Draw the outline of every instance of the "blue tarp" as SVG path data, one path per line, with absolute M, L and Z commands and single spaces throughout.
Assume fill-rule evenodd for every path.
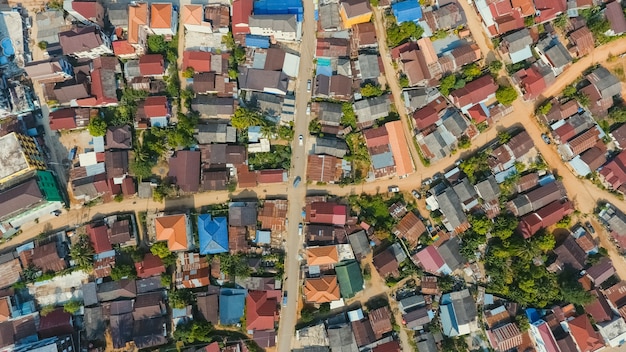
M 303 7 L 302 0 L 258 0 L 254 2 L 253 14 L 258 15 L 265 15 L 288 14 L 297 15 L 297 22 L 302 22 L 303 18 Z
M 253 47 L 266 49 L 270 47 L 270 44 L 269 37 L 262 36 L 258 35 L 254 35 L 248 34 L 245 39 L 245 45 L 248 47 Z
M 241 319 L 244 314 L 245 301 L 247 292 L 245 289 L 223 288 L 220 290 L 219 303 L 219 309 L 220 323 L 224 325 L 231 325 L 240 323 Z
M 418 1 L 416 0 L 408 0 L 392 4 L 392 9 L 398 23 L 409 22 L 416 22 L 422 18 L 422 10 Z
M 214 254 L 228 252 L 228 236 L 227 221 L 226 217 L 218 217 L 214 218 L 209 214 L 201 214 L 198 218 L 198 229 L 200 249 L 200 254 L 204 255 L 209 254 Z
M 318 63 L 316 71 L 316 75 L 324 75 L 330 77 L 332 76 L 332 68 L 333 67 L 329 66 L 320 65 Z

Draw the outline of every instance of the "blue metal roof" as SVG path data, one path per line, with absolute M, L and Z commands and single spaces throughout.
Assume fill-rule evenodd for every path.
M 270 47 L 270 44 L 269 37 L 262 36 L 258 35 L 254 35 L 248 34 L 245 39 L 245 45 L 248 47 L 264 48 L 265 49 Z
M 254 3 L 253 13 L 256 15 L 265 15 L 284 14 L 288 14 L 297 15 L 297 22 L 302 22 L 303 18 L 303 5 L 302 0 L 255 0 Z
M 226 217 L 220 217 L 214 218 L 209 214 L 202 214 L 198 216 L 198 229 L 200 249 L 200 254 L 212 254 L 228 252 L 228 236 L 227 221 Z
M 458 326 L 455 315 L 452 303 L 448 303 L 450 304 L 445 304 L 440 306 L 440 316 L 442 328 L 442 333 L 447 336 L 451 337 L 456 336 L 459 334 L 458 330 Z
M 244 314 L 245 300 L 247 291 L 245 289 L 223 288 L 220 290 L 219 303 L 220 324 L 226 325 L 239 324 Z
M 256 230 L 256 237 L 254 242 L 258 244 L 270 244 L 271 240 L 271 231 L 260 230 Z
M 418 1 L 416 0 L 408 0 L 392 4 L 392 9 L 398 23 L 409 22 L 416 22 L 422 18 L 422 10 Z

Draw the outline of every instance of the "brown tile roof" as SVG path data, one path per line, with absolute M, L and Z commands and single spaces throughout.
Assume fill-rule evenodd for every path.
M 196 301 L 200 317 L 213 324 L 217 324 L 219 322 L 218 315 L 218 303 L 219 291 L 216 293 L 204 293 L 196 295 Z
M 396 258 L 390 250 L 386 249 L 373 257 L 373 264 L 376 268 L 379 273 L 382 277 L 393 276 L 395 277 L 399 275 L 399 266 Z
M 363 319 L 358 321 L 352 321 L 351 326 L 352 326 L 352 330 L 354 334 L 357 346 L 362 347 L 370 344 L 374 342 L 375 338 L 370 321 L 366 319 Z
M 373 331 L 377 340 L 382 338 L 384 334 L 392 331 L 393 329 L 391 321 L 391 315 L 389 307 L 385 306 L 370 311 L 368 317 L 370 321 Z
M 612 320 L 613 313 L 606 299 L 599 289 L 596 289 L 590 292 L 594 297 L 591 303 L 584 306 L 586 312 L 591 315 L 595 322 L 599 323 Z
M 244 252 L 248 251 L 249 247 L 248 242 L 246 237 L 247 231 L 245 227 L 239 227 L 229 226 L 229 251 L 232 253 Z
M 263 205 L 259 212 L 258 217 L 258 221 L 261 222 L 261 229 L 267 229 L 280 232 L 285 230 L 285 219 L 287 215 L 288 201 L 284 200 L 266 200 Z
M 588 27 L 584 26 L 576 30 L 569 35 L 570 42 L 575 45 L 578 56 L 583 56 L 589 53 L 594 49 L 595 45 L 594 37 L 592 33 Z
M 151 28 L 155 28 L 166 29 L 171 28 L 172 24 L 171 22 L 173 9 L 173 5 L 170 3 L 153 3 L 151 6 L 151 15 L 150 24 Z
M 53 272 L 57 272 L 61 271 L 67 267 L 67 264 L 64 259 L 60 258 L 57 251 L 57 247 L 55 242 L 51 242 L 42 246 L 35 247 L 31 258 L 33 265 L 41 269 L 45 272 L 51 271 Z
M 170 158 L 169 162 L 170 166 L 168 174 L 169 177 L 173 177 L 178 187 L 184 192 L 198 192 L 200 185 L 201 151 L 182 150 L 176 152 L 175 155 Z
M 304 292 L 307 302 L 316 303 L 324 303 L 339 300 L 340 298 L 340 292 L 336 275 L 326 275 L 318 278 L 309 278 L 305 280 Z
M 341 164 L 343 159 L 328 155 L 318 155 L 312 154 L 308 156 L 307 173 L 307 181 L 318 182 L 323 182 L 327 183 L 336 182 L 340 180 L 342 173 Z
M 426 230 L 426 227 L 416 214 L 412 212 L 410 212 L 403 217 L 394 229 L 394 233 L 399 237 L 403 238 L 407 241 L 410 248 L 414 248 L 418 244 L 419 238 Z
M 321 246 L 317 247 L 311 247 L 307 248 L 307 265 L 311 266 L 320 265 L 330 265 L 338 263 L 338 252 L 336 246 Z

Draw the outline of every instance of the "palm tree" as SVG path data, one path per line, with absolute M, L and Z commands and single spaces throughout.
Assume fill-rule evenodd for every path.
M 80 269 L 87 270 L 91 269 L 93 264 L 93 257 L 95 253 L 89 238 L 85 235 L 81 235 L 76 243 L 72 245 L 72 247 L 70 250 L 70 256 L 74 262 Z
M 273 139 L 275 134 L 275 129 L 273 125 L 269 124 L 266 124 L 261 126 L 260 132 L 263 137 L 269 139 Z

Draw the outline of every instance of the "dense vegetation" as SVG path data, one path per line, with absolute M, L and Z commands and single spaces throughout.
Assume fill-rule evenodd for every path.
M 397 46 L 401 44 L 411 38 L 420 39 L 424 31 L 420 26 L 413 22 L 404 22 L 398 25 L 394 16 L 391 14 L 386 17 L 387 27 L 387 42 L 388 46 L 392 48 Z
M 291 146 L 273 145 L 272 144 L 270 152 L 266 152 L 250 154 L 248 158 L 248 162 L 250 169 L 254 170 L 273 169 L 282 169 L 289 170 L 291 165 Z

